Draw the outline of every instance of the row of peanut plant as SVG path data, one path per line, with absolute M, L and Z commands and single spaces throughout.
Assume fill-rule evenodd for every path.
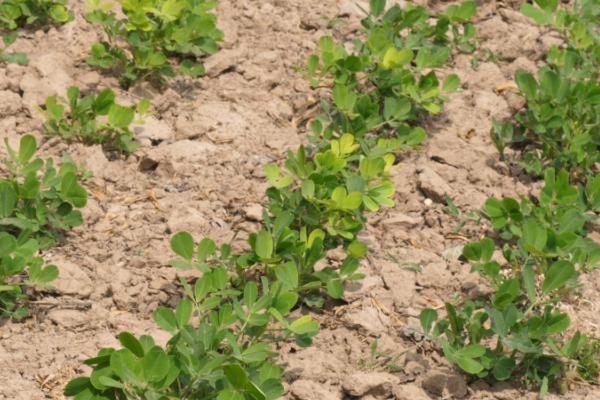
M 46 265 L 39 252 L 57 243 L 67 229 L 83 224 L 81 214 L 77 209 L 85 206 L 88 194 L 78 181 L 82 174 L 70 160 L 64 158 L 58 168 L 52 159 L 43 160 L 34 157 L 37 150 L 37 144 L 34 137 L 27 135 L 21 138 L 19 149 L 13 150 L 5 140 L 9 158 L 4 162 L 5 177 L 0 178 L 0 316 L 20 320 L 28 315 L 27 294 L 31 287 L 46 288 L 58 275 L 58 268 L 53 265 Z M 17 28 L 38 27 L 49 24 L 62 24 L 72 20 L 74 15 L 66 9 L 66 0 L 1 0 L 0 5 L 0 30 L 5 48 L 0 49 L 0 61 L 24 65 L 29 62 L 25 53 L 8 52 L 7 48 L 15 42 L 18 36 Z
M 175 76 L 176 72 L 194 77 L 202 75 L 205 68 L 198 58 L 217 51 L 219 42 L 223 39 L 223 34 L 216 26 L 217 16 L 210 11 L 218 4 L 214 1 L 200 0 L 140 0 L 136 1 L 120 0 L 120 10 L 116 11 L 112 2 L 104 2 L 100 0 L 87 1 L 86 19 L 92 23 L 99 24 L 104 30 L 105 40 L 93 45 L 86 61 L 90 65 L 118 76 L 123 87 L 127 88 L 139 81 L 145 80 L 164 85 L 166 78 Z M 67 0 L 1 0 L 0 5 L 0 32 L 4 32 L 4 49 L 0 50 L 0 61 L 27 64 L 27 56 L 22 53 L 8 53 L 4 50 L 16 40 L 16 29 L 42 27 L 49 24 L 63 24 L 74 20 L 74 14 L 67 9 Z
M 7 52 L 7 48 L 15 42 L 18 36 L 17 29 L 26 28 L 39 27 L 50 24 L 63 24 L 71 21 L 74 17 L 72 13 L 67 10 L 66 5 L 66 0 L 2 0 L 0 3 L 0 33 L 2 33 L 3 43 L 3 47 L 0 51 L 0 62 L 13 63 L 21 65 L 27 65 L 29 61 L 26 54 L 18 52 Z
M 547 56 L 547 65 L 537 73 L 537 77 L 522 70 L 517 71 L 515 79 L 521 94 L 526 100 L 526 107 L 515 116 L 514 122 L 496 123 L 492 136 L 502 157 L 507 146 L 523 150 L 522 166 L 530 173 L 541 176 L 545 168 L 567 169 L 578 181 L 584 182 L 595 174 L 600 155 L 598 138 L 600 134 L 600 84 L 598 80 L 600 73 L 600 5 L 598 0 L 577 0 L 571 8 L 558 8 L 558 1 L 539 1 L 534 5 L 524 4 L 522 12 L 540 24 L 549 26 L 561 33 L 566 42 L 565 46 L 554 45 Z
M 489 198 L 482 211 L 495 230 L 487 237 L 464 247 L 463 256 L 490 287 L 489 295 L 445 303 L 445 318 L 441 319 L 436 310 L 426 309 L 420 315 L 424 331 L 441 346 L 446 357 L 468 374 L 490 381 L 519 380 L 529 387 L 538 387 L 542 398 L 553 385 L 560 391 L 566 391 L 576 381 L 598 383 L 600 370 L 600 340 L 570 328 L 570 318 L 563 305 L 576 297 L 580 289 L 579 276 L 596 268 L 600 261 L 600 246 L 587 237 L 595 222 L 600 199 L 600 177 L 596 170 L 599 152 L 600 122 L 600 86 L 598 82 L 600 59 L 600 3 L 596 0 L 577 0 L 571 8 L 561 7 L 553 0 L 536 0 L 534 4 L 523 4 L 522 12 L 540 24 L 551 26 L 563 35 L 567 45 L 553 47 L 548 54 L 547 65 L 535 75 L 519 70 L 514 78 L 527 104 L 510 122 L 494 122 L 491 134 L 502 158 L 508 146 L 522 150 L 521 166 L 534 176 L 543 176 L 545 185 L 537 198 Z
M 79 183 L 80 174 L 75 164 L 66 159 L 61 161 L 59 169 L 54 164 L 53 159 L 43 160 L 35 157 L 37 146 L 35 139 L 31 135 L 22 136 L 18 150 L 13 150 L 6 139 L 6 146 L 9 156 L 5 163 L 6 177 L 0 178 L 0 317 L 8 317 L 19 320 L 29 315 L 26 305 L 28 287 L 35 286 L 44 287 L 58 276 L 57 266 L 47 265 L 38 254 L 39 250 L 45 249 L 57 243 L 65 230 L 82 224 L 82 215 L 77 209 L 85 206 L 87 199 L 87 192 Z
M 45 267 L 39 252 L 58 240 L 60 235 L 67 229 L 81 224 L 81 214 L 73 209 L 85 206 L 86 192 L 77 182 L 81 174 L 72 162 L 63 160 L 58 171 L 51 160 L 32 159 L 38 145 L 32 136 L 23 136 L 19 151 L 13 151 L 6 143 L 10 157 L 6 165 L 7 177 L 0 180 L 0 226 L 2 262 L 0 272 L 0 315 L 20 319 L 27 315 L 26 305 L 28 286 L 47 284 L 57 277 L 58 269 L 54 266 Z M 108 42 L 95 45 L 88 60 L 90 65 L 110 70 L 119 75 L 125 87 L 139 80 L 148 80 L 161 85 L 167 77 L 174 75 L 175 63 L 180 72 L 198 76 L 204 71 L 198 57 L 215 51 L 222 34 L 216 27 L 216 15 L 209 13 L 216 3 L 200 0 L 146 0 L 135 2 L 123 0 L 120 12 L 115 11 L 111 4 L 94 1 L 89 3 L 88 21 L 103 25 Z M 48 97 L 45 103 L 46 133 L 71 141 L 102 145 L 106 150 L 127 153 L 133 152 L 138 146 L 131 127 L 134 122 L 142 123 L 142 118 L 149 113 L 150 103 L 146 99 L 131 107 L 117 103 L 115 93 L 109 88 L 97 93 L 82 94 L 77 86 L 66 91 L 66 98 L 57 95 Z M 5 49 L 16 41 L 18 29 L 43 27 L 52 24 L 64 24 L 75 18 L 67 8 L 65 0 L 1 0 L 0 5 L 0 29 L 3 33 L 4 47 L 0 52 L 0 60 L 25 65 L 29 61 L 24 53 L 8 53 Z M 98 47 L 106 47 L 107 54 L 98 57 Z
M 368 246 L 357 238 L 365 225 L 367 212 L 393 206 L 394 187 L 388 176 L 398 150 L 422 142 L 426 132 L 414 125 L 423 117 L 440 112 L 444 101 L 442 91 L 451 92 L 459 87 L 457 76 L 446 77 L 442 86 L 434 69 L 449 61 L 453 47 L 471 52 L 474 29 L 468 21 L 476 10 L 473 1 L 450 7 L 443 13 L 434 16 L 422 7 L 409 6 L 403 9 L 396 5 L 385 11 L 385 0 L 371 0 L 371 12 L 363 21 L 364 31 L 353 43 L 352 50 L 328 37 L 321 39 L 321 52 L 309 59 L 308 72 L 315 85 L 330 87 L 332 94 L 322 99 L 323 115 L 312 124 L 311 144 L 289 152 L 283 167 L 275 164 L 264 166 L 270 184 L 261 228 L 248 239 L 248 250 L 237 253 L 227 244 L 219 246 L 207 237 L 196 242 L 189 233 L 181 232 L 173 236 L 170 247 L 179 257 L 171 263 L 176 268 L 197 270 L 200 277 L 191 281 L 182 278 L 183 298 L 175 309 L 160 307 L 153 316 L 157 324 L 172 335 L 166 346 L 159 346 L 151 336 L 136 337 L 126 331 L 119 335 L 121 349 L 105 348 L 85 363 L 93 368 L 90 375 L 73 379 L 65 388 L 65 395 L 78 399 L 191 399 L 250 400 L 277 399 L 283 394 L 283 370 L 275 364 L 274 342 L 293 339 L 301 346 L 309 346 L 320 328 L 318 322 L 305 312 L 305 307 L 322 307 L 327 298 L 344 298 L 344 282 L 363 278 L 357 271 Z M 345 259 L 338 263 L 327 260 L 327 253 L 334 249 L 344 249 Z M 322 263 L 328 264 L 323 268 L 315 268 Z M 438 22 L 431 26 L 432 17 Z
M 37 143 L 31 135 L 22 137 L 19 150 L 15 151 L 6 142 L 9 158 L 6 163 L 6 178 L 0 179 L 0 315 L 20 319 L 27 315 L 27 294 L 29 286 L 45 286 L 57 277 L 58 269 L 54 265 L 46 266 L 39 252 L 60 241 L 66 229 L 82 224 L 81 213 L 75 210 L 86 204 L 86 191 L 77 183 L 82 174 L 67 158 L 56 168 L 52 159 L 46 161 L 33 157 L 37 149 Z M 165 80 L 157 77 L 173 76 L 170 58 L 179 57 L 179 70 L 197 77 L 203 70 L 198 57 L 215 51 L 222 34 L 216 28 L 216 17 L 208 12 L 216 5 L 200 0 L 161 1 L 146 0 L 141 2 L 122 1 L 121 19 L 116 18 L 116 12 L 108 5 L 91 1 L 87 20 L 101 23 L 110 42 L 126 43 L 128 47 L 110 46 L 110 53 L 115 56 L 121 54 L 120 65 L 125 69 L 114 71 L 129 83 L 146 78 L 160 84 Z M 117 104 L 115 94 L 110 88 L 97 93 L 82 94 L 77 86 L 67 89 L 66 98 L 51 96 L 46 100 L 45 109 L 47 119 L 45 130 L 48 135 L 57 135 L 68 141 L 77 141 L 89 144 L 101 144 L 108 150 L 130 153 L 138 147 L 131 128 L 132 123 L 139 122 L 149 112 L 150 104 L 146 99 L 133 106 Z M 36 28 L 54 24 L 63 24 L 75 19 L 63 0 L 2 0 L 0 4 L 0 29 L 3 33 L 4 49 L 0 51 L 0 61 L 27 65 L 27 56 L 22 53 L 9 53 L 4 50 L 17 39 L 18 29 Z M 103 64 L 97 60 L 96 66 L 108 68 L 106 60 Z M 125 58 L 131 54 L 133 59 Z

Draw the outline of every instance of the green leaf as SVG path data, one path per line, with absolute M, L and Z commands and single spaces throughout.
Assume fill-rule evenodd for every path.
M 108 376 L 99 376 L 98 378 L 98 382 L 103 385 L 109 388 L 117 388 L 122 389 L 126 387 L 123 383 L 116 380 Z
M 217 400 L 245 400 L 245 398 L 243 394 L 233 389 L 225 389 L 220 391 L 217 397 Z
M 340 279 L 339 278 L 335 278 L 327 281 L 326 288 L 327 286 L 327 291 L 328 295 L 335 299 L 339 299 L 343 298 L 344 292 L 344 288 Z
M 484 355 L 486 350 L 484 346 L 477 344 L 471 344 L 460 349 L 457 353 L 458 355 L 463 356 L 470 358 L 476 358 L 480 357 Z
M 57 267 L 53 265 L 50 265 L 44 268 L 34 268 L 33 265 L 30 269 L 30 274 L 29 281 L 33 284 L 42 284 L 40 285 L 46 284 L 56 279 L 59 275 L 59 271 Z
M 312 317 L 308 315 L 304 315 L 291 323 L 288 329 L 295 334 L 300 335 L 313 335 L 317 333 L 319 329 L 319 323 L 312 318 Z
M 7 182 L 0 182 L 0 218 L 6 218 L 12 216 L 13 211 L 17 203 L 18 196 L 15 190 L 11 184 Z
M 515 360 L 511 358 L 503 357 L 495 360 L 493 371 L 494 378 L 500 381 L 509 379 L 516 365 Z
M 17 247 L 17 242 L 16 238 L 9 234 L 5 232 L 0 232 L 0 255 L 7 256 L 11 254 Z
M 73 18 L 72 14 L 70 14 L 64 6 L 60 4 L 55 4 L 50 10 L 50 15 L 52 19 L 60 23 L 64 23 L 69 21 Z
M 446 15 L 453 21 L 464 22 L 468 22 L 476 13 L 476 5 L 475 1 L 466 1 L 459 5 L 452 5 L 448 7 L 446 11 Z
M 62 177 L 61 186 L 61 193 L 66 200 L 72 203 L 74 207 L 79 208 L 84 207 L 87 203 L 87 194 L 86 190 L 82 186 L 78 184 L 77 176 L 72 172 L 68 172 Z
M 93 108 L 96 113 L 100 115 L 107 115 L 115 101 L 115 93 L 110 89 L 105 89 L 98 94 L 94 100 Z
M 214 241 L 210 239 L 206 238 L 204 238 L 199 242 L 198 247 L 198 257 L 199 261 L 205 261 L 210 257 L 214 255 L 216 251 L 216 245 Z
M 0 58 L 6 61 L 7 63 L 21 65 L 21 66 L 25 66 L 29 64 L 29 60 L 27 55 L 24 53 L 18 52 L 14 52 L 12 53 L 8 53 L 2 54 L 1 53 Z
M 523 267 L 523 271 L 522 273 L 524 286 L 526 290 L 528 298 L 533 304 L 537 298 L 536 294 L 535 277 L 535 273 L 531 265 L 527 265 Z
M 456 91 L 460 86 L 460 78 L 455 74 L 449 74 L 445 79 L 443 84 L 443 88 L 444 92 L 449 93 Z
M 256 236 L 255 247 L 255 253 L 262 259 L 270 259 L 273 254 L 273 239 L 270 233 L 262 229 Z
M 480 373 L 484 369 L 481 363 L 471 358 L 458 355 L 456 361 L 457 365 L 466 372 L 470 374 L 476 374 Z
M 205 74 L 205 66 L 201 63 L 196 63 L 189 60 L 184 60 L 180 65 L 180 70 L 183 74 L 191 76 L 193 78 L 197 78 Z
M 227 379 L 231 385 L 235 388 L 244 392 L 248 392 L 252 400 L 266 400 L 264 393 L 252 382 L 248 378 L 247 374 L 241 366 L 234 364 L 223 366 L 224 372 Z
M 274 268 L 275 274 L 279 282 L 283 283 L 283 288 L 287 290 L 294 290 L 298 288 L 299 281 L 299 277 L 298 270 L 296 266 L 292 261 L 283 265 Z
M 178 255 L 187 260 L 192 260 L 194 253 L 194 241 L 192 235 L 187 232 L 179 232 L 172 237 L 171 242 L 171 249 Z
M 154 313 L 154 319 L 158 326 L 166 331 L 172 333 L 177 332 L 178 328 L 177 323 L 177 319 L 174 312 L 169 308 L 163 307 L 159 307 Z
M 521 13 L 526 16 L 533 19 L 537 24 L 544 25 L 550 24 L 552 21 L 552 13 L 543 10 L 529 3 L 523 3 L 521 6 Z
M 193 305 L 191 301 L 185 298 L 178 303 L 176 308 L 175 315 L 177 322 L 177 324 L 180 329 L 186 326 L 190 320 L 193 312 Z
M 252 308 L 256 301 L 258 297 L 258 288 L 255 282 L 247 282 L 244 288 L 243 300 L 244 298 L 244 303 L 248 308 Z
M 68 382 L 63 392 L 64 396 L 75 396 L 81 392 L 91 387 L 90 380 L 88 377 L 77 377 Z
M 508 279 L 500 285 L 494 297 L 493 304 L 500 309 L 503 309 L 507 305 L 511 303 L 520 293 L 520 283 L 518 279 Z
M 144 357 L 144 351 L 142 346 L 135 336 L 128 332 L 121 332 L 118 336 L 119 341 L 123 346 L 129 350 L 138 357 Z
M 6 48 L 13 44 L 17 40 L 18 36 L 18 32 L 14 31 L 16 32 L 10 32 L 3 35 L 2 36 L 3 42 Z
M 365 257 L 368 251 L 368 247 L 365 243 L 361 242 L 358 240 L 353 240 L 348 246 L 347 250 L 349 255 L 355 258 L 360 258 Z
M 570 325 L 570 319 L 568 315 L 560 313 L 554 315 L 549 319 L 548 324 L 546 328 L 546 334 L 555 334 L 563 332 L 567 330 Z
M 407 49 L 398 50 L 394 47 L 390 47 L 386 52 L 383 58 L 382 63 L 382 67 L 385 69 L 393 69 L 401 67 L 411 62 L 414 56 L 414 55 L 411 49 Z
M 30 135 L 26 135 L 21 138 L 20 143 L 18 158 L 21 165 L 25 165 L 31 158 L 35 153 L 37 149 L 37 145 L 36 141 L 34 137 Z
M 463 249 L 463 256 L 471 261 L 478 261 L 487 262 L 491 260 L 494 250 L 495 246 L 493 240 L 489 238 L 485 238 L 478 242 L 472 242 L 466 245 Z
M 129 125 L 134 121 L 135 111 L 131 107 L 127 107 L 116 104 L 113 104 L 110 108 L 108 115 L 108 120 L 110 125 L 114 127 L 123 129 L 127 129 Z
M 560 260 L 553 264 L 548 270 L 545 275 L 545 278 L 543 284 L 542 291 L 545 295 L 552 291 L 560 288 L 564 286 L 567 282 L 575 277 L 577 273 L 573 265 L 569 262 L 565 260 Z
M 438 320 L 438 314 L 436 310 L 427 308 L 422 310 L 420 314 L 420 320 L 423 331 L 427 336 L 433 327 L 433 323 Z
M 165 352 L 160 347 L 156 346 L 147 352 L 142 361 L 142 368 L 145 378 L 150 382 L 158 382 L 166 377 L 171 367 L 169 359 Z
M 537 83 L 535 79 L 532 74 L 526 72 L 520 69 L 516 71 L 515 78 L 518 86 L 520 90 L 525 96 L 526 98 L 531 99 L 535 98 L 537 93 Z
M 356 93 L 346 86 L 341 84 L 336 84 L 333 90 L 333 100 L 336 106 L 342 111 L 348 113 L 352 112 L 356 103 L 357 97 Z
M 529 219 L 524 222 L 523 227 L 522 240 L 523 246 L 528 252 L 537 253 L 542 253 L 546 245 L 547 239 L 547 232 L 545 228 L 539 224 L 535 219 Z
M 386 1 L 387 0 L 369 0 L 370 10 L 371 10 L 371 14 L 376 17 L 381 15 L 385 9 Z
M 118 377 L 125 381 L 139 381 L 142 370 L 139 359 L 128 349 L 120 349 L 122 350 L 114 351 L 110 356 L 110 366 Z

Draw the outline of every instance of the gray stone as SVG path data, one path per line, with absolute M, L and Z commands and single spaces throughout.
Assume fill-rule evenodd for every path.
M 400 382 L 397 377 L 391 374 L 382 372 L 358 372 L 350 375 L 346 375 L 342 383 L 342 387 L 346 393 L 352 396 L 361 396 L 370 395 L 379 397 L 382 396 L 387 396 L 392 395 L 393 387 Z
M 57 259 L 52 261 L 53 264 L 56 264 L 59 269 L 59 277 L 51 283 L 56 290 L 62 294 L 66 295 L 70 295 L 82 298 L 87 298 L 93 293 L 93 285 L 91 280 L 86 273 L 82 270 L 80 265 L 74 263 L 64 259 Z
M 430 371 L 422 382 L 422 387 L 429 392 L 437 396 L 440 396 L 444 398 L 452 397 L 459 398 L 466 396 L 468 391 L 465 376 L 457 372 Z
M 48 314 L 48 318 L 53 322 L 58 325 L 68 328 L 72 328 L 81 325 L 89 323 L 89 317 L 83 312 L 75 310 L 63 309 L 53 309 Z
M 445 194 L 451 195 L 452 190 L 445 180 L 433 170 L 426 166 L 418 175 L 418 186 L 424 193 L 428 197 L 437 202 L 443 203 Z

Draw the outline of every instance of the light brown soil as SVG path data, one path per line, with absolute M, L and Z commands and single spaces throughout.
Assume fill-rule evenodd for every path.
M 347 35 L 358 29 L 356 9 L 346 0 L 221 0 L 218 13 L 227 41 L 219 53 L 207 59 L 208 75 L 199 81 L 178 80 L 161 94 L 145 84 L 119 95 L 126 102 L 149 96 L 158 111 L 138 135 L 145 146 L 127 159 L 108 160 L 100 148 L 69 144 L 42 136 L 43 119 L 37 108 L 48 95 L 63 94 L 72 83 L 90 89 L 118 86 L 115 80 L 95 73 L 82 61 L 101 32 L 83 20 L 83 1 L 70 0 L 77 9 L 77 20 L 58 29 L 24 33 L 14 48 L 28 53 L 32 62 L 26 67 L 10 65 L 0 70 L 0 135 L 15 143 L 21 134 L 33 132 L 42 143 L 42 155 L 60 157 L 65 151 L 95 174 L 86 184 L 91 194 L 84 225 L 69 233 L 65 243 L 45 255 L 62 270 L 54 292 L 38 293 L 32 306 L 34 317 L 22 323 L 5 322 L 0 328 L 0 399 L 21 400 L 62 399 L 62 388 L 69 379 L 84 371 L 80 362 L 104 346 L 117 345 L 116 334 L 122 330 L 151 334 L 164 342 L 167 337 L 151 320 L 151 312 L 160 304 L 178 301 L 177 272 L 166 265 L 171 255 L 167 244 L 172 233 L 181 230 L 243 246 L 246 235 L 256 229 L 266 186 L 261 166 L 283 158 L 286 150 L 304 142 L 307 133 L 303 121 L 312 114 L 315 95 L 297 70 L 323 34 Z M 527 194 L 540 186 L 510 175 L 509 167 L 500 161 L 488 135 L 492 117 L 505 118 L 523 105 L 517 95 L 501 88 L 518 68 L 537 69 L 547 48 L 558 40 L 553 33 L 535 27 L 509 5 L 491 1 L 479 6 L 477 25 L 482 48 L 488 48 L 495 57 L 472 68 L 472 56 L 458 55 L 452 69 L 463 81 L 462 90 L 451 97 L 443 115 L 427 122 L 429 138 L 423 148 L 403 157 L 392 176 L 397 188 L 396 207 L 373 216 L 362 237 L 372 249 L 362 269 L 368 278 L 348 289 L 347 302 L 316 315 L 323 327 L 312 348 L 302 349 L 290 344 L 282 345 L 280 361 L 287 371 L 287 399 L 307 400 L 362 399 L 430 399 L 460 397 L 475 399 L 535 398 L 535 393 L 520 391 L 505 383 L 491 387 L 483 382 L 471 382 L 449 365 L 421 335 L 417 316 L 422 307 L 439 307 L 454 295 L 485 290 L 480 281 L 458 259 L 462 246 L 487 230 L 466 217 L 490 196 Z M 599 274 L 589 277 L 580 300 L 569 304 L 576 328 L 597 333 Z M 600 399 L 599 389 L 577 385 L 567 396 L 551 395 L 547 398 Z M 462 213 L 458 219 L 444 211 L 444 193 L 452 197 Z M 381 356 L 373 357 L 370 352 L 374 341 Z M 327 26 L 334 17 L 341 17 L 333 30 Z M 454 232 L 462 220 L 467 222 L 463 230 Z

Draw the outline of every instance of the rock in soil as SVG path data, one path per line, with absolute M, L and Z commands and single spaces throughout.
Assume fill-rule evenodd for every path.
M 382 372 L 358 372 L 347 376 L 343 380 L 342 385 L 344 392 L 352 396 L 360 396 L 371 395 L 380 398 L 386 398 L 391 395 L 394 387 L 400 381 L 397 377 L 391 374 Z
M 463 398 L 467 393 L 467 386 L 465 376 L 457 372 L 430 371 L 422 382 L 422 387 L 429 392 L 437 396 L 446 397 Z

